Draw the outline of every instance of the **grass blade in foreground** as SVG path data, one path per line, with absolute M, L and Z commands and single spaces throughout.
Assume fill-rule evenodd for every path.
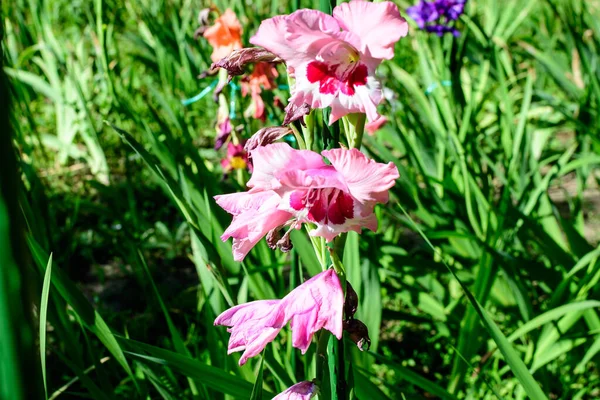
M 506 337 L 471 293 L 466 286 L 458 277 L 455 272 L 446 262 L 442 255 L 439 255 L 441 260 L 459 284 L 480 318 L 482 323 L 504 356 L 506 361 L 517 378 L 525 390 L 532 400 L 547 400 L 546 396 Z M 401 210 L 412 224 L 414 229 L 418 232 L 431 248 L 434 253 L 437 253 L 436 249 L 426 236 L 402 206 L 398 204 Z
M 203 363 L 197 360 L 166 350 L 122 337 L 118 337 L 120 343 L 127 349 L 126 353 L 140 361 L 148 361 L 167 366 L 180 373 L 188 377 L 192 378 L 217 391 L 223 393 L 228 394 L 236 398 L 248 398 L 252 395 L 253 387 L 252 383 L 239 378 L 220 369 Z M 264 392 L 264 396 L 273 397 L 272 393 Z
M 52 254 L 50 254 L 44 277 L 40 306 L 39 334 L 40 350 L 41 365 L 44 388 L 46 398 L 48 398 L 48 391 L 46 377 L 46 327 L 49 291 L 51 282 L 52 264 Z

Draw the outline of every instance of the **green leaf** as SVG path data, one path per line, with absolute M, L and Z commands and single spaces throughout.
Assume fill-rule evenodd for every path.
M 437 384 L 427 379 L 405 367 L 397 364 L 388 359 L 369 350 L 369 354 L 378 361 L 388 366 L 395 371 L 398 376 L 410 383 L 441 399 L 448 400 L 455 400 L 458 399 L 443 388 Z
M 440 256 L 442 260 L 456 281 L 459 283 L 468 299 L 479 317 L 481 322 L 497 345 L 514 374 L 522 385 L 526 393 L 530 396 L 532 400 L 547 400 L 546 396 L 506 337 L 479 303 L 466 286 L 459 278 L 452 267 L 447 264 L 442 254 Z M 436 249 L 418 226 L 412 219 L 403 207 L 399 205 L 406 217 L 412 222 L 414 229 L 418 231 L 423 238 L 434 252 L 438 254 L 438 249 Z
M 237 398 L 248 398 L 252 395 L 253 387 L 252 383 L 248 382 L 218 368 L 203 363 L 197 360 L 166 350 L 153 346 L 122 337 L 118 337 L 120 343 L 127 349 L 126 353 L 139 361 L 148 361 L 166 366 L 211 388 L 221 393 L 227 394 Z M 266 391 L 265 390 L 264 395 L 272 397 L 275 395 Z
M 45 395 L 48 399 L 48 394 L 46 372 L 46 328 L 48 304 L 49 294 L 51 282 L 52 270 L 52 255 L 51 253 L 46 267 L 46 271 L 44 277 L 40 305 L 39 330 L 40 353 L 42 373 Z
M 263 398 L 263 376 L 264 356 L 263 354 L 260 361 L 258 374 L 250 397 L 250 400 L 262 400 Z M 264 350 L 263 353 L 264 354 Z
M 81 292 L 72 281 L 69 280 L 59 268 L 53 268 L 51 281 L 54 287 L 61 296 L 73 309 L 76 312 L 84 326 L 96 335 L 115 359 L 135 382 L 135 379 L 123 352 L 115 337 L 99 313 L 96 312 Z M 29 247 L 40 270 L 45 273 L 46 260 L 50 259 L 47 254 L 39 245 L 31 235 L 28 238 Z

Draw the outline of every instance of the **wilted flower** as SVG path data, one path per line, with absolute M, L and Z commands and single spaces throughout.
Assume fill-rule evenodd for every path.
M 258 355 L 268 343 L 272 341 L 283 327 L 289 322 L 292 330 L 292 344 L 304 354 L 307 350 L 315 333 L 323 328 L 329 331 L 340 340 L 342 336 L 343 292 L 337 273 L 330 269 L 315 276 L 293 290 L 281 300 L 259 300 L 236 306 L 227 310 L 217 317 L 214 324 L 228 326 L 228 331 L 231 335 L 228 345 L 228 354 L 239 351 L 244 351 L 238 364 L 243 365 L 251 357 Z
M 310 113 L 311 109 L 309 103 L 304 103 L 297 105 L 294 103 L 290 102 L 285 109 L 286 114 L 282 125 L 288 125 L 296 120 L 300 120 L 300 123 L 305 126 L 303 119 L 304 116 Z
M 210 69 L 222 68 L 228 71 L 230 77 L 241 75 L 245 72 L 245 68 L 248 64 L 265 62 L 266 63 L 281 63 L 283 60 L 265 49 L 253 47 L 254 48 L 244 48 L 234 51 L 224 58 L 212 64 Z
M 330 124 L 348 113 L 365 112 L 369 121 L 375 120 L 378 116 L 376 108 L 382 98 L 380 85 L 374 75 L 376 67 L 385 59 L 393 58 L 395 42 L 407 34 L 408 28 L 406 21 L 401 17 L 396 5 L 388 1 L 377 3 L 359 0 L 354 0 L 335 7 L 332 16 L 315 10 L 302 9 L 291 14 L 273 17 L 262 22 L 256 34 L 249 40 L 253 44 L 264 47 L 284 59 L 288 67 L 289 72 L 295 79 L 289 104 L 299 107 L 306 103 L 312 108 L 320 108 L 331 107 Z
M 195 32 L 194 33 L 194 39 L 196 40 L 201 36 L 202 36 L 208 27 L 209 25 L 209 18 L 210 12 L 214 10 L 211 8 L 203 8 L 199 13 L 198 18 L 198 22 L 199 26 Z
M 356 292 L 350 283 L 350 282 L 346 281 L 346 290 L 344 308 L 345 314 L 345 318 L 348 319 L 352 318 L 356 312 L 358 307 L 358 296 Z
M 227 146 L 227 153 L 225 158 L 221 160 L 221 165 L 223 169 L 224 174 L 227 174 L 231 171 L 237 169 L 249 169 L 251 172 L 252 168 L 248 160 L 248 154 L 245 150 L 243 144 L 234 145 L 233 143 L 229 142 Z
M 249 75 L 243 78 L 241 82 L 242 95 L 245 96 L 250 94 L 252 99 L 253 104 L 251 108 L 253 109 L 253 117 L 257 119 L 265 120 L 265 108 L 263 100 L 261 96 L 262 89 L 271 90 L 275 88 L 276 84 L 275 80 L 278 75 L 277 71 L 274 65 L 266 62 L 260 62 L 255 64 L 253 72 Z
M 308 150 L 295 150 L 285 143 L 277 143 L 257 148 L 251 152 L 254 168 L 252 176 L 247 185 L 251 188 L 248 192 L 215 196 L 217 203 L 233 216 L 233 221 L 221 237 L 222 241 L 232 237 L 234 260 L 241 261 L 256 243 L 272 230 L 284 226 L 299 229 L 304 222 L 317 225 L 310 235 L 323 237 L 330 241 L 341 233 L 351 231 L 361 232 L 362 226 L 372 230 L 377 230 L 377 219 L 373 212 L 374 204 L 387 202 L 389 190 L 399 175 L 394 163 L 383 164 L 370 160 L 357 149 L 335 149 L 323 151 L 322 155 Z M 329 160 L 330 166 L 324 162 L 322 156 Z
M 457 37 L 460 33 L 453 27 L 449 26 L 449 22 L 457 20 L 464 11 L 464 6 L 467 0 L 436 0 L 430 2 L 423 0 L 420 3 L 407 9 L 407 14 L 416 21 L 419 28 L 427 30 L 429 32 L 435 33 L 441 36 L 446 33 L 451 33 Z
M 261 129 L 254 134 L 251 138 L 247 140 L 244 147 L 246 151 L 250 152 L 250 151 L 262 146 L 264 146 L 273 143 L 278 140 L 291 133 L 292 132 L 290 128 L 281 126 L 275 126 L 271 127 L 266 127 Z
M 317 394 L 317 386 L 313 382 L 307 381 L 303 381 L 292 386 L 276 396 L 271 400 L 308 400 Z
M 242 48 L 241 38 L 242 28 L 235 14 L 231 9 L 227 9 L 220 17 L 216 19 L 214 25 L 204 30 L 203 36 L 206 38 L 213 48 L 211 58 L 213 62 L 217 62 L 230 54 L 234 50 Z
M 368 329 L 365 324 L 361 321 L 356 319 L 350 319 L 343 322 L 344 329 L 348 334 L 349 338 L 354 342 L 361 351 L 370 349 L 371 341 L 368 334 Z

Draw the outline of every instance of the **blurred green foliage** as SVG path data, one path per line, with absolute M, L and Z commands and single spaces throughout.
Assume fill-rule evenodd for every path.
M 600 397 L 599 249 L 600 199 L 598 188 L 600 156 L 600 2 L 580 0 L 469 0 L 459 26 L 462 36 L 439 38 L 414 29 L 396 46 L 396 57 L 378 69 L 388 96 L 381 110 L 391 121 L 373 136 L 366 137 L 363 150 L 380 162 L 394 161 L 401 173 L 388 205 L 378 207 L 379 233 L 349 234 L 343 260 L 360 302 L 357 316 L 370 328 L 371 352 L 349 351 L 358 399 L 443 398 L 526 398 L 526 375 L 531 374 L 545 395 L 553 399 L 591 399 Z M 4 202 L 18 204 L 17 219 L 23 217 L 28 249 L 20 248 L 3 272 L 31 274 L 32 298 L 41 299 L 43 282 L 51 282 L 47 297 L 46 378 L 49 398 L 195 398 L 200 399 L 251 398 L 260 368 L 264 399 L 315 373 L 315 344 L 304 358 L 292 347 L 288 328 L 267 348 L 263 358 L 239 368 L 236 355 L 226 356 L 227 332 L 212 325 L 215 316 L 229 306 L 250 300 L 281 297 L 320 267 L 307 238 L 294 234 L 292 254 L 272 252 L 261 242 L 242 264 L 233 262 L 230 245 L 218 238 L 231 219 L 213 202 L 212 195 L 242 190 L 238 177 L 223 178 L 219 163 L 224 154 L 213 150 L 217 106 L 209 95 L 185 108 L 180 102 L 210 85 L 212 77 L 196 78 L 210 66 L 210 45 L 193 39 L 198 11 L 209 4 L 187 0 L 72 0 L 20 0 L 2 3 L 4 72 L 9 76 L 15 146 L 23 188 L 3 193 Z M 235 1 L 215 1 L 221 10 L 231 6 L 243 23 L 245 44 L 262 19 L 301 7 L 320 8 L 322 2 Z M 30 304 L 16 293 L 1 290 L 0 319 L 14 333 L 24 326 L 24 346 L 30 350 L 37 330 L 5 313 L 6 305 Z M 8 352 L 0 352 L 0 369 L 43 385 L 37 362 L 28 368 Z M 263 125 L 243 115 L 247 99 L 238 96 L 235 122 L 247 137 Z M 470 305 L 456 278 L 465 284 L 486 311 L 480 314 Z M 500 348 L 490 335 L 496 325 L 513 346 Z M 269 125 L 279 125 L 281 113 L 269 102 Z M 506 349 L 524 363 L 525 369 L 515 369 Z M 10 385 L 16 399 L 22 385 Z M 284 89 L 272 93 L 286 100 Z M 401 10 L 413 4 L 400 0 Z

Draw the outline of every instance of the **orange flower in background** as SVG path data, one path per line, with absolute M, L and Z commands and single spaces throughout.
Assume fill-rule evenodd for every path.
M 231 9 L 227 9 L 220 17 L 216 19 L 214 25 L 204 31 L 203 36 L 206 38 L 213 48 L 213 52 L 211 55 L 212 62 L 217 62 L 223 58 L 226 57 L 234 50 L 242 48 L 241 38 L 242 28 L 240 23 L 235 14 Z
M 278 74 L 274 64 L 266 62 L 259 62 L 255 64 L 253 72 L 242 80 L 241 87 L 242 95 L 247 96 L 249 92 L 253 101 L 253 117 L 257 119 L 265 120 L 265 109 L 264 102 L 260 94 L 263 88 L 267 90 L 271 90 L 277 87 L 275 80 Z

